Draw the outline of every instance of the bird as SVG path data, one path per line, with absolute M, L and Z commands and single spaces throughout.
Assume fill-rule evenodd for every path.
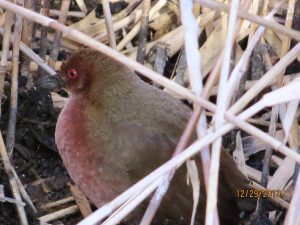
M 132 69 L 115 59 L 95 50 L 88 48 L 80 48 L 71 54 L 61 65 L 59 79 L 56 75 L 51 81 L 59 86 L 65 85 L 69 95 L 69 99 L 58 117 L 55 134 L 55 140 L 61 157 L 69 175 L 95 206 L 99 208 L 112 200 L 164 163 L 171 159 L 173 153 L 191 114 L 192 110 L 181 101 L 159 89 L 141 80 Z M 221 155 L 218 194 L 218 211 L 221 225 L 233 225 L 239 223 L 239 215 L 240 211 L 255 209 L 255 199 L 237 198 L 237 190 L 250 190 L 249 180 L 240 172 L 230 154 L 223 149 Z M 190 224 L 193 204 L 192 187 L 186 183 L 187 170 L 185 165 L 178 168 L 167 192 L 153 220 L 153 224 Z M 194 158 L 199 172 L 200 188 L 200 196 L 195 220 L 195 224 L 204 224 L 205 216 L 206 194 L 200 157 L 195 154 Z M 139 224 L 148 205 L 150 196 L 135 209 L 126 219 L 127 224 Z M 197 139 L 194 133 L 192 142 Z M 49 79 L 45 83 L 50 83 Z

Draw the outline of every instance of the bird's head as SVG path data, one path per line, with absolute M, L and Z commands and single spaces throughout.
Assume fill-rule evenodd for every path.
M 61 79 L 65 82 L 67 90 L 72 94 L 78 93 L 76 94 L 87 92 L 90 88 L 95 78 L 103 72 L 96 69 L 97 65 L 96 61 L 101 64 L 102 53 L 97 54 L 97 52 L 90 49 L 81 49 L 74 52 L 68 57 L 66 61 L 63 62 L 60 68 L 60 75 Z
M 105 96 L 107 96 L 107 90 L 114 90 L 117 92 L 127 88 L 126 87 L 130 82 L 130 77 L 137 77 L 131 69 L 114 59 L 104 54 L 92 49 L 86 48 L 81 48 L 68 56 L 67 60 L 62 63 L 60 70 L 60 74 L 40 79 L 37 83 L 37 87 L 49 89 L 56 89 L 63 86 L 67 89 L 70 95 L 77 96 L 87 96 L 91 97 L 94 96 L 98 98 L 100 94 L 105 92 Z

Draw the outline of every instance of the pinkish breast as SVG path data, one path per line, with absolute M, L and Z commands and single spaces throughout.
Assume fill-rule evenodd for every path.
M 89 131 L 86 127 L 86 120 L 84 111 L 86 107 L 87 102 L 83 100 L 77 100 L 70 98 L 59 116 L 56 127 L 55 137 L 56 143 L 65 166 L 69 174 L 73 180 L 85 194 L 98 208 L 110 200 L 114 195 L 114 193 L 110 193 L 110 189 L 105 177 L 101 173 L 99 169 L 103 160 L 103 156 L 99 150 L 100 149 L 94 149 L 90 147 L 93 140 L 89 139 Z

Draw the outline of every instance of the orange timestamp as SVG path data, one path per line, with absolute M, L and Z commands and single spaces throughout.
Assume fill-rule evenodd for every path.
M 241 198 L 254 197 L 271 197 L 276 198 L 274 197 L 280 198 L 281 196 L 281 190 L 275 190 L 266 189 L 262 190 L 237 190 L 237 197 Z

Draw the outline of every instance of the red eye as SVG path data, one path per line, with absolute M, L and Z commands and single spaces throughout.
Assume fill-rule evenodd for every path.
M 75 69 L 70 69 L 68 72 L 69 77 L 72 79 L 78 78 L 77 77 L 77 73 Z

